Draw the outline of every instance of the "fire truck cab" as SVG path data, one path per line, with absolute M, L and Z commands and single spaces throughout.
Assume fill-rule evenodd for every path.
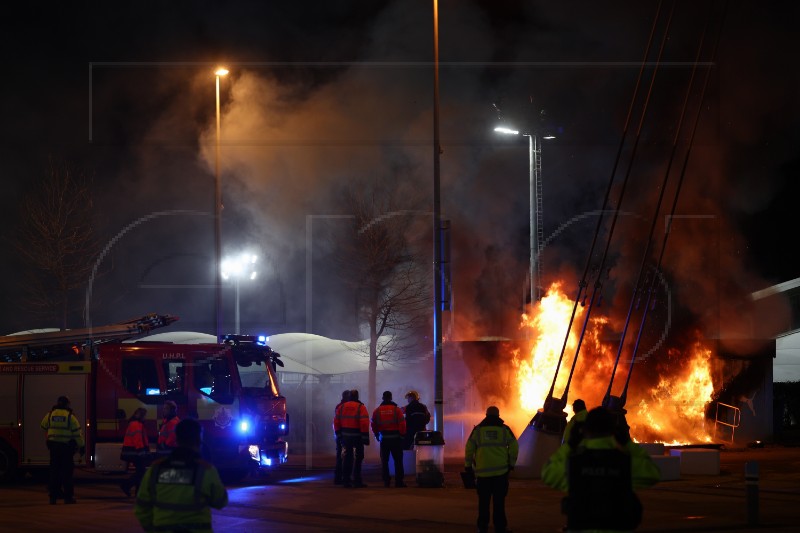
M 86 464 L 102 472 L 124 471 L 128 465 L 120 459 L 121 445 L 130 416 L 140 406 L 147 410 L 145 426 L 154 453 L 164 403 L 170 399 L 177 404 L 179 418 L 195 418 L 203 428 L 203 454 L 229 479 L 240 478 L 250 472 L 262 472 L 286 462 L 289 445 L 282 439 L 289 431 L 285 397 L 280 394 L 275 373 L 281 357 L 258 337 L 228 335 L 211 344 L 182 344 L 144 341 L 120 342 L 120 338 L 92 346 L 90 360 L 82 359 L 86 347 L 55 350 L 51 344 L 49 351 L 41 345 L 34 350 L 20 350 L 10 336 L 0 338 L 0 346 L 6 362 L 0 359 L 0 476 L 8 477 L 16 470 L 48 465 L 49 457 L 39 423 L 59 395 L 69 395 L 76 416 L 83 423 L 87 446 Z M 17 360 L 10 354 L 16 350 Z

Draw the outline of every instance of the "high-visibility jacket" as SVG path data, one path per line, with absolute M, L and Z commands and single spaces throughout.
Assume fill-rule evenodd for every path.
M 344 437 L 364 436 L 368 437 L 370 426 L 369 416 L 365 405 L 359 401 L 351 401 L 342 404 L 335 415 L 333 423 L 335 432 Z
M 130 421 L 127 427 L 123 443 L 123 448 L 129 447 L 138 450 L 150 448 L 147 435 L 144 429 L 144 425 L 141 420 L 134 419 Z
M 389 440 L 396 440 L 399 442 L 406 433 L 406 423 L 404 415 L 401 409 L 393 401 L 384 401 L 373 411 L 371 423 L 372 423 L 372 430 L 376 437 L 380 436 L 382 442 Z
M 660 480 L 660 471 L 646 450 L 632 441 L 628 441 L 624 446 L 619 444 L 613 436 L 583 439 L 577 449 L 619 449 L 631 456 L 631 467 L 632 485 L 634 489 L 638 489 L 652 486 Z M 542 467 L 541 478 L 544 483 L 549 486 L 565 492 L 569 491 L 568 464 L 572 449 L 568 444 L 564 444 L 559 447 Z
M 518 441 L 510 428 L 498 417 L 487 417 L 474 427 L 466 443 L 465 450 L 465 467 L 474 468 L 475 477 L 490 477 L 503 475 L 516 465 L 519 449 Z
M 336 420 L 339 416 L 342 405 L 347 402 L 339 402 L 335 407 L 333 429 L 334 427 L 334 433 L 337 438 L 339 437 L 340 429 L 336 429 Z
M 156 461 L 146 472 L 142 480 L 137 496 L 134 512 L 142 527 L 147 531 L 182 531 L 200 533 L 212 532 L 211 508 L 221 509 L 228 504 L 228 495 L 217 470 L 212 464 L 200 458 L 199 453 L 183 448 L 178 448 L 171 453 L 169 457 Z
M 85 443 L 80 424 L 71 409 L 55 408 L 45 415 L 40 424 L 41 428 L 47 431 L 46 438 L 50 441 L 68 444 L 73 440 L 76 449 L 84 447 Z
M 175 429 L 180 420 L 177 416 L 163 422 L 159 431 L 157 443 L 158 447 L 162 449 L 165 448 L 177 448 L 177 438 L 175 433 Z
M 574 450 L 569 444 L 563 444 L 549 459 L 542 468 L 541 479 L 547 485 L 569 493 L 563 506 L 570 529 L 611 532 L 634 530 L 641 519 L 641 505 L 633 490 L 651 486 L 660 480 L 660 471 L 651 457 L 642 447 L 632 441 L 621 446 L 612 435 L 594 438 L 584 438 Z

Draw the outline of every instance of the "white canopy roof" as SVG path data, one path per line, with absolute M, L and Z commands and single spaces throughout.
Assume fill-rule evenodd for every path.
M 267 343 L 272 349 L 280 354 L 285 367 L 278 367 L 278 371 L 318 375 L 332 375 L 368 371 L 368 341 L 349 342 L 306 333 L 285 333 L 269 336 Z M 155 334 L 138 339 L 144 341 L 170 342 L 184 344 L 216 343 L 216 336 L 203 333 L 181 331 Z M 379 369 L 383 368 L 383 364 L 379 361 Z M 381 338 L 384 342 L 389 339 Z

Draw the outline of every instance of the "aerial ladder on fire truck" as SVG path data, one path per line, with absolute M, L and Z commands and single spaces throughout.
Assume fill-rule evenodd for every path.
M 147 334 L 153 330 L 167 326 L 178 320 L 178 317 L 169 315 L 148 314 L 140 317 L 105 326 L 53 331 L 48 331 L 0 336 L 0 362 L 30 362 L 55 360 L 70 356 L 76 359 L 91 359 L 95 356 L 94 347 L 107 342 L 121 341 Z

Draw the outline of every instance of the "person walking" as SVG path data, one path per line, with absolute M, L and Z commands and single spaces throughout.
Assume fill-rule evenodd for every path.
M 342 481 L 343 460 L 342 453 L 342 444 L 340 432 L 334 428 L 334 432 L 336 447 L 336 458 L 334 478 L 334 484 L 341 485 Z M 335 408 L 335 418 L 337 417 L 342 405 L 350 399 L 350 390 L 343 390 L 340 401 Z
M 148 437 L 144 426 L 144 422 L 147 412 L 145 408 L 140 407 L 135 410 L 129 421 L 123 443 L 121 457 L 122 460 L 133 464 L 135 471 L 131 477 L 120 484 L 121 489 L 129 498 L 131 494 L 131 489 L 139 490 L 140 483 L 145 472 L 145 463 L 150 451 Z
M 177 438 L 175 432 L 177 425 L 180 421 L 177 415 L 177 405 L 173 400 L 169 400 L 164 403 L 163 410 L 163 419 L 160 426 L 157 442 L 157 452 L 162 455 L 168 454 L 178 446 Z
M 564 432 L 562 439 L 562 444 L 568 442 L 572 433 L 575 432 L 579 435 L 582 434 L 582 427 L 588 413 L 585 402 L 581 399 L 577 399 L 572 403 L 573 414 L 566 426 Z
M 475 477 L 478 496 L 478 513 L 477 524 L 479 533 L 487 533 L 490 520 L 490 504 L 492 507 L 492 519 L 495 533 L 512 533 L 507 528 L 507 519 L 505 511 L 505 500 L 509 486 L 508 475 L 515 467 L 519 451 L 518 442 L 513 432 L 504 422 L 496 406 L 489 406 L 486 411 L 486 416 L 472 431 L 465 445 L 465 469 L 468 475 L 472 473 Z
M 414 442 L 414 437 L 417 432 L 426 430 L 427 425 L 431 419 L 431 415 L 426 405 L 419 401 L 420 396 L 416 390 L 411 390 L 406 393 L 405 397 L 408 403 L 402 410 L 405 416 L 407 432 L 403 440 L 403 450 L 410 450 Z
M 392 458 L 395 470 L 395 486 L 399 488 L 406 487 L 404 480 L 403 449 L 403 441 L 406 431 L 406 423 L 403 412 L 392 399 L 392 391 L 384 391 L 382 397 L 382 402 L 372 413 L 372 432 L 380 443 L 380 454 L 382 469 L 382 476 L 385 488 L 391 485 L 391 479 L 389 467 L 389 459 Z
M 175 429 L 176 438 L 178 446 L 166 457 L 157 460 L 147 469 L 138 492 L 134 509 L 135 516 L 145 531 L 159 531 L 205 533 L 212 531 L 211 508 L 221 509 L 228 504 L 228 494 L 214 465 L 201 458 L 200 451 L 202 440 L 202 428 L 196 420 L 188 419 L 179 422 Z
M 646 450 L 631 440 L 625 431 L 617 431 L 614 415 L 604 407 L 596 407 L 588 412 L 583 427 L 582 439 L 578 440 L 575 435 L 555 452 L 542 467 L 541 478 L 546 485 L 568 493 L 562 504 L 562 512 L 567 515 L 567 531 L 600 530 L 610 532 L 626 532 L 635 530 L 641 522 L 643 509 L 635 491 L 656 484 L 660 479 L 660 471 Z
M 60 396 L 50 411 L 45 415 L 40 424 L 41 428 L 46 431 L 46 444 L 50 454 L 50 465 L 48 489 L 49 495 L 49 502 L 52 506 L 57 503 L 58 497 L 63 495 L 65 504 L 75 504 L 73 475 L 74 471 L 74 455 L 77 450 L 82 457 L 85 452 L 85 443 L 82 433 L 81 426 L 72 410 L 70 399 L 66 396 Z
M 359 488 L 367 486 L 363 483 L 361 470 L 364 457 L 364 446 L 369 444 L 369 435 L 370 425 L 369 416 L 365 405 L 359 401 L 359 392 L 356 388 L 350 391 L 350 397 L 348 401 L 344 402 L 334 417 L 334 431 L 339 433 L 342 442 L 343 456 L 342 485 L 347 488 L 355 487 Z

